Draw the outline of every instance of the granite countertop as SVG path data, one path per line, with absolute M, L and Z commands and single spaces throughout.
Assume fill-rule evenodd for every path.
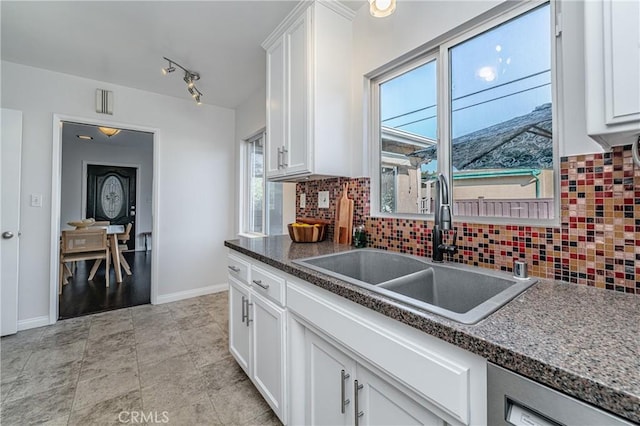
M 397 302 L 384 296 L 292 263 L 296 259 L 351 250 L 351 247 L 327 242 L 308 244 L 293 243 L 287 235 L 261 238 L 243 238 L 225 242 L 225 246 L 418 329 L 483 357 L 489 361 L 635 422 L 640 422 L 640 296 L 543 279 L 505 306 L 475 325 L 465 325 Z

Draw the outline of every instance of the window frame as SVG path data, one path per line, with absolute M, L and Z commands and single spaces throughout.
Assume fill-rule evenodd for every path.
M 263 148 L 265 147 L 266 137 L 266 129 L 263 128 L 249 137 L 242 140 L 240 150 L 240 183 L 239 210 L 240 214 L 239 223 L 240 229 L 239 235 L 247 237 L 263 237 L 268 235 L 268 229 L 264 229 L 268 225 L 267 195 L 266 162 L 263 162 L 263 187 L 262 214 L 263 232 L 256 232 L 249 230 L 250 221 L 252 216 L 250 209 L 252 204 L 250 200 L 251 194 L 251 178 L 250 174 L 252 169 L 249 163 L 251 157 L 249 152 L 252 144 L 260 139 L 263 139 Z M 266 159 L 266 154 L 263 150 L 263 155 Z
M 449 56 L 449 50 L 466 41 L 530 11 L 546 4 L 550 5 L 551 81 L 552 121 L 553 137 L 554 209 L 554 217 L 550 219 L 509 218 L 497 216 L 453 216 L 456 222 L 476 223 L 554 226 L 560 225 L 560 151 L 563 135 L 563 128 L 558 117 L 562 107 L 561 90 L 559 86 L 562 74 L 560 57 L 561 51 L 561 31 L 558 24 L 560 11 L 560 6 L 556 0 L 522 0 L 515 3 L 504 2 L 480 16 L 456 28 L 440 37 L 397 59 L 365 76 L 368 83 L 366 96 L 369 104 L 369 140 L 367 144 L 369 148 L 369 174 L 371 178 L 371 217 L 433 220 L 434 214 L 382 213 L 380 195 L 381 183 L 380 92 L 379 85 L 434 59 L 437 61 L 436 77 L 437 81 L 437 147 L 438 173 L 444 174 L 451 189 L 453 191 L 451 153 L 451 110 L 450 106 L 451 86 Z

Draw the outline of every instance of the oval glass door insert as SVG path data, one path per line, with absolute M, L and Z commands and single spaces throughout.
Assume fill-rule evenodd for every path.
M 121 210 L 123 205 L 124 191 L 122 184 L 116 176 L 112 175 L 105 179 L 102 186 L 100 200 L 103 212 L 110 219 L 117 217 Z

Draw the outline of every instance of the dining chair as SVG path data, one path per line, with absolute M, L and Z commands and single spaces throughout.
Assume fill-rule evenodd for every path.
M 124 250 L 128 250 L 127 242 L 128 242 L 130 238 L 130 234 L 132 227 L 132 223 L 128 223 L 125 229 L 125 233 L 117 234 L 117 239 L 119 243 L 119 254 L 120 262 L 127 275 L 132 275 L 130 266 L 124 257 L 123 252 Z
M 109 265 L 110 261 L 106 230 L 102 228 L 96 229 L 87 228 L 83 229 L 62 231 L 62 241 L 60 255 L 60 268 L 59 294 L 61 294 L 64 281 L 64 265 L 68 262 L 72 262 L 95 259 L 100 260 L 104 259 L 106 263 L 105 277 L 106 287 L 109 287 Z M 94 278 L 97 268 L 95 263 L 88 278 L 89 282 Z

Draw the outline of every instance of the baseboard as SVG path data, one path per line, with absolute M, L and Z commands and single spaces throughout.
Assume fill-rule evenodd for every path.
M 17 330 L 20 331 L 36 328 L 49 325 L 49 316 L 41 316 L 37 317 L 23 320 L 18 320 L 17 325 Z
M 200 296 L 208 294 L 216 293 L 228 290 L 228 283 L 222 283 L 196 289 L 177 292 L 172 293 L 164 295 L 159 295 L 157 298 L 157 304 L 161 304 L 173 302 L 181 300 Z

